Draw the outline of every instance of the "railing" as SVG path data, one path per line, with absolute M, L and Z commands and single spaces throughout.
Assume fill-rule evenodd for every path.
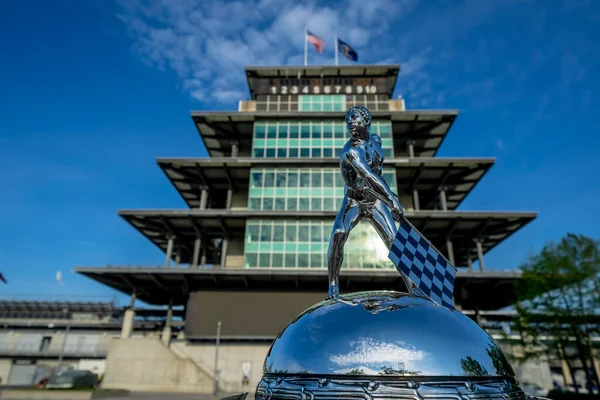
M 15 343 L 13 344 L 0 343 L 0 355 L 18 356 L 31 355 L 40 357 L 58 357 L 61 352 L 61 346 L 54 346 L 47 348 L 40 348 L 40 345 Z M 95 345 L 66 345 L 63 352 L 64 356 L 72 357 L 75 356 L 98 357 L 106 356 L 108 348 L 107 344 L 99 344 Z

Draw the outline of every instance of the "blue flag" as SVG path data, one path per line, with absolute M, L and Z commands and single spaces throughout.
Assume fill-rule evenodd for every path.
M 358 56 L 356 52 L 350 45 L 343 41 L 339 39 L 337 39 L 338 43 L 338 51 L 343 55 L 350 60 L 355 62 L 358 60 Z

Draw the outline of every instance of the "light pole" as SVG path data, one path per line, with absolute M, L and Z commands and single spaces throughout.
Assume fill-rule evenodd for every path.
M 67 341 L 67 339 L 70 329 L 70 321 L 68 318 L 68 309 L 66 308 L 62 310 L 64 315 L 67 320 L 63 343 L 60 351 L 57 365 L 55 374 L 57 374 L 60 370 L 65 350 Z
M 218 353 L 219 351 L 220 339 L 221 321 L 217 321 L 217 326 L 216 342 L 215 357 L 214 369 L 213 380 L 213 396 L 216 397 L 218 392 Z

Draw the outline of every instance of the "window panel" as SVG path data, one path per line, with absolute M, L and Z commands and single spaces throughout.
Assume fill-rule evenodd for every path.
M 306 121 L 302 122 L 296 121 L 269 121 L 267 122 L 255 122 L 252 156 L 261 158 L 266 157 L 311 157 L 315 158 L 326 157 L 339 157 L 342 148 L 348 139 L 344 123 L 340 121 Z M 393 142 L 391 136 L 391 123 L 387 121 L 374 121 L 371 128 L 372 133 L 380 135 L 382 139 L 382 147 L 386 157 L 393 157 Z
M 254 168 L 250 171 L 251 187 L 249 191 L 248 207 L 252 210 L 293 210 L 337 211 L 340 204 L 344 189 L 344 182 L 338 168 L 331 167 L 329 168 Z M 392 190 L 396 193 L 396 175 L 394 169 L 384 168 L 383 176 Z
M 251 220 L 247 222 L 244 264 L 246 268 L 327 268 L 327 261 L 328 239 L 331 233 L 333 221 L 323 221 L 319 220 L 307 221 L 290 220 L 280 221 L 261 221 Z M 394 268 L 393 264 L 387 258 L 387 249 L 377 234 L 368 222 L 360 222 L 351 232 L 344 250 L 344 261 L 342 265 L 342 269 L 371 269 Z M 256 232 L 260 232 L 258 247 L 252 238 L 256 239 Z

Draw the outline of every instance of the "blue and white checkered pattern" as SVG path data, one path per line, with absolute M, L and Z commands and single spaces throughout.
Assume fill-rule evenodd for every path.
M 453 296 L 456 273 L 456 268 L 405 218 L 403 217 L 395 239 L 392 245 L 388 256 L 400 272 L 410 279 L 420 291 L 437 303 L 445 307 L 454 309 Z

